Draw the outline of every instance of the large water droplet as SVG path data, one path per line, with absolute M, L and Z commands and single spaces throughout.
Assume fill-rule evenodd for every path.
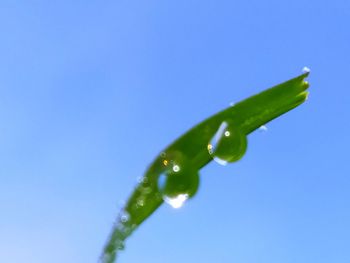
M 158 179 L 158 188 L 161 194 L 164 201 L 170 205 L 175 208 L 180 208 L 184 203 L 184 202 L 195 194 L 198 188 L 199 182 L 199 176 L 197 170 L 193 166 L 186 156 L 179 152 L 170 152 L 172 153 L 167 153 L 160 158 L 161 172 Z
M 233 162 L 238 160 L 243 157 L 243 156 L 246 151 L 247 145 L 247 141 L 246 137 L 237 126 L 230 122 L 224 120 L 221 124 L 217 131 L 209 143 L 207 148 L 209 153 L 213 158 L 217 162 L 222 165 L 226 165 L 229 162 Z

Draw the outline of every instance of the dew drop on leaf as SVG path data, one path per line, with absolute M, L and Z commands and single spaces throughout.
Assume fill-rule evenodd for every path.
M 266 125 L 263 125 L 259 127 L 259 131 L 264 132 L 268 131 L 268 129 Z
M 217 162 L 222 165 L 225 165 L 230 162 L 234 162 L 242 158 L 247 148 L 247 139 L 246 137 L 237 126 L 230 122 L 224 120 L 221 124 L 217 131 L 211 140 L 208 144 L 207 148 L 209 153 L 213 158 Z
M 309 68 L 305 66 L 302 70 L 303 73 L 310 73 L 310 69 Z
M 123 223 L 127 222 L 129 220 L 130 216 L 127 212 L 123 211 L 120 216 L 120 221 Z
M 190 160 L 180 152 L 170 152 L 162 155 L 160 159 L 161 171 L 160 175 L 159 175 L 157 184 L 159 192 L 161 193 L 163 200 L 174 208 L 178 208 L 182 207 L 186 200 L 193 196 L 197 191 L 199 183 L 199 177 L 198 172 L 191 164 Z

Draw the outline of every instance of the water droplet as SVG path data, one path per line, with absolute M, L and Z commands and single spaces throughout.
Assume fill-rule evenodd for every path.
M 127 212 L 123 211 L 122 211 L 120 215 L 120 221 L 123 223 L 127 222 L 129 220 L 130 216 Z
M 224 120 L 221 124 L 217 131 L 210 142 L 207 147 L 209 153 L 213 158 L 217 162 L 222 165 L 226 165 L 229 162 L 233 162 L 238 160 L 243 157 L 247 147 L 247 141 L 246 137 L 237 126 L 230 122 Z
M 161 167 L 161 171 L 158 180 L 158 189 L 161 194 L 164 201 L 169 204 L 174 208 L 178 208 L 182 206 L 184 202 L 195 194 L 198 188 L 199 182 L 199 178 L 198 171 L 196 171 L 191 163 L 182 153 L 178 152 L 173 152 L 171 153 L 167 153 L 160 161 Z
M 174 165 L 172 169 L 173 169 L 174 172 L 179 172 L 180 170 L 180 169 L 179 165 Z
M 268 129 L 266 125 L 263 125 L 259 127 L 259 131 L 265 132 L 269 130 Z
M 305 75 L 305 73 L 310 73 L 310 69 L 309 68 L 305 66 L 302 70 L 302 71 Z
M 229 104 L 231 107 L 235 105 L 237 103 L 233 102 L 229 102 L 231 103 Z

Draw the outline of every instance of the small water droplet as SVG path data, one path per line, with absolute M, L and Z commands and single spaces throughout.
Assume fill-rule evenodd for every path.
M 229 163 L 228 162 L 224 160 L 217 157 L 215 157 L 213 158 L 215 162 L 223 166 L 225 166 Z
M 237 103 L 233 102 L 229 102 L 231 103 L 229 104 L 231 107 L 235 105 Z
M 158 189 L 161 194 L 164 201 L 174 207 L 178 208 L 182 206 L 184 202 L 195 194 L 198 188 L 199 182 L 199 176 L 197 171 L 193 167 L 190 162 L 182 153 L 178 152 L 173 152 L 167 154 L 165 159 L 160 160 L 161 168 L 157 183 Z
M 266 125 L 263 125 L 259 127 L 259 131 L 265 132 L 269 130 L 268 129 Z
M 217 162 L 222 165 L 225 165 L 229 162 L 233 162 L 238 160 L 243 157 L 247 147 L 247 141 L 246 136 L 242 133 L 238 127 L 231 122 L 226 121 L 222 122 L 217 131 L 211 140 L 208 144 L 207 148 L 209 153 L 213 158 Z
M 130 218 L 130 216 L 127 212 L 123 211 L 122 213 L 121 211 L 120 217 L 120 221 L 123 223 L 127 222 Z
M 170 198 L 166 196 L 165 195 L 164 201 L 174 208 L 177 209 L 182 207 L 187 199 L 189 198 L 188 194 L 179 194 L 178 196 Z
M 302 70 L 302 71 L 305 75 L 305 73 L 310 73 L 310 69 L 309 68 L 305 66 Z
M 179 165 L 174 165 L 172 169 L 173 169 L 174 172 L 179 172 L 180 170 L 180 169 Z

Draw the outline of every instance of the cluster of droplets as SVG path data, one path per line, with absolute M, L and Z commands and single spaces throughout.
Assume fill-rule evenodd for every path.
M 220 124 L 218 129 L 210 141 L 207 146 L 208 151 L 214 160 L 220 164 L 225 165 L 229 163 L 237 161 L 242 158 L 246 151 L 247 147 L 247 139 L 245 134 L 233 123 L 229 121 L 225 121 Z
M 132 231 L 133 226 L 129 224 L 130 220 L 130 214 L 124 210 L 122 210 L 119 215 L 115 226 L 115 230 L 113 234 L 114 236 L 114 241 L 115 239 L 114 245 L 117 250 L 123 250 L 124 248 L 124 240 L 129 236 Z
M 162 152 L 157 160 L 157 187 L 161 197 L 168 204 L 174 208 L 181 208 L 187 200 L 194 196 L 198 189 L 199 183 L 199 175 L 198 170 L 188 157 L 180 151 L 169 151 L 167 152 Z M 223 165 L 237 161 L 243 157 L 247 148 L 247 140 L 246 136 L 237 125 L 230 121 L 223 121 L 220 125 L 214 135 L 207 144 L 207 148 L 208 152 L 215 161 Z M 135 229 L 136 225 L 131 222 L 130 214 L 123 209 L 120 213 L 109 243 L 106 247 L 104 253 L 101 258 L 101 263 L 108 263 L 113 262 L 116 256 L 116 251 L 124 249 L 124 241 L 131 233 Z M 140 209 L 146 205 L 146 196 L 152 192 L 151 185 L 147 177 L 139 177 L 138 181 L 140 188 L 140 194 L 136 202 L 134 209 Z M 266 130 L 266 126 L 262 126 L 260 130 Z
M 177 151 L 167 153 L 163 152 L 159 159 L 161 170 L 158 180 L 157 185 L 158 189 L 162 196 L 163 200 L 174 208 L 178 208 L 182 207 L 186 200 L 192 197 L 197 191 L 199 183 L 199 176 L 198 172 L 191 163 L 189 159 L 182 153 Z
M 121 210 L 118 216 L 116 221 L 109 241 L 104 250 L 104 252 L 101 256 L 99 260 L 99 263 L 109 263 L 114 262 L 116 257 L 117 251 L 122 250 L 124 249 L 125 245 L 124 243 L 126 238 L 127 238 L 136 227 L 136 225 L 135 224 L 131 224 L 131 220 L 130 215 L 127 211 L 123 210 Z
M 138 181 L 140 194 L 137 200 L 136 201 L 135 208 L 137 209 L 142 207 L 145 206 L 147 197 L 152 191 L 152 189 L 149 184 L 148 181 L 147 177 L 140 177 L 136 180 Z
M 159 191 L 164 201 L 174 208 L 178 208 L 182 207 L 184 203 L 196 193 L 199 185 L 199 176 L 198 171 L 187 157 L 182 153 L 178 151 L 170 151 L 168 152 L 162 152 L 158 160 L 158 166 L 160 169 L 157 185 Z M 223 121 L 207 146 L 207 150 L 214 160 L 220 164 L 225 165 L 229 163 L 237 161 L 242 158 L 246 151 L 247 147 L 247 139 L 245 134 L 241 131 L 239 127 L 230 121 Z M 261 128 L 265 130 L 267 128 Z

